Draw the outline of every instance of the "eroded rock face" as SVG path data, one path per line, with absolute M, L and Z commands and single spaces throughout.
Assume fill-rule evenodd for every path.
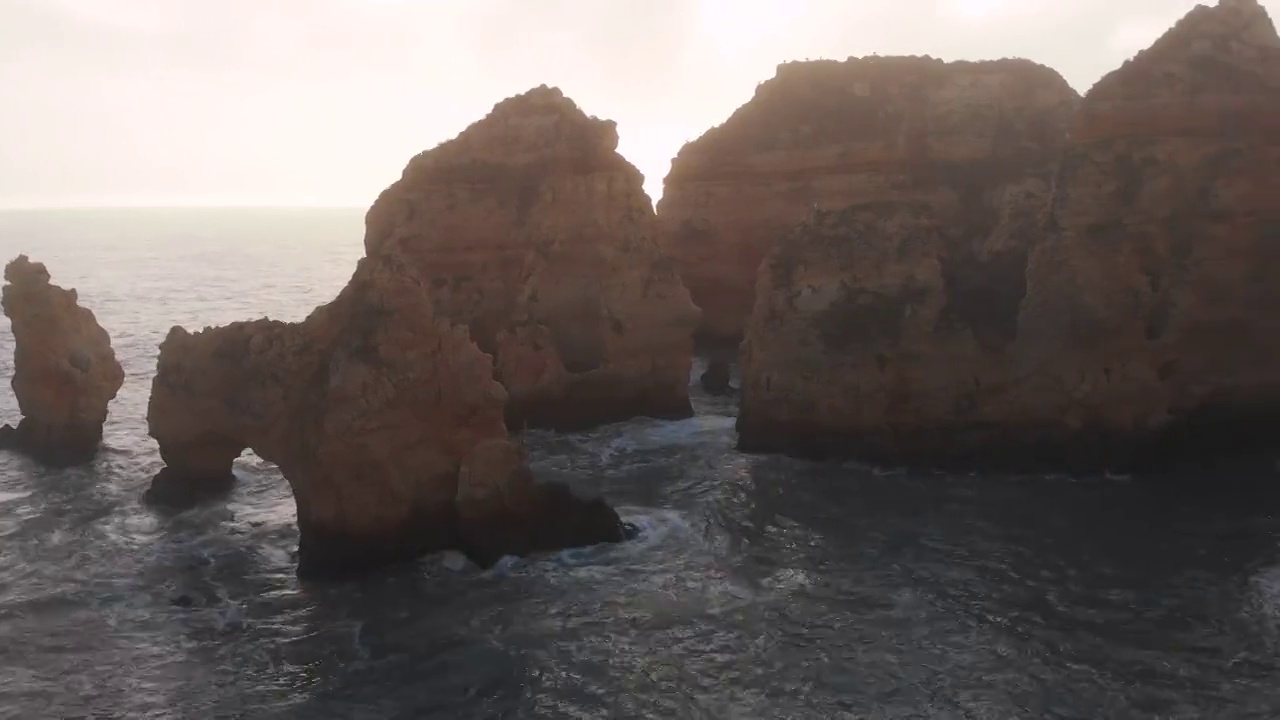
M 1273 187 L 1280 174 L 1280 40 L 1265 13 L 1254 0 L 1223 0 L 1216 8 L 1199 7 L 1149 49 L 1098 83 L 1075 115 L 1051 192 L 1035 174 L 983 195 L 999 216 L 993 231 L 955 234 L 953 221 L 919 202 L 853 207 L 838 213 L 818 213 L 770 256 L 760 275 L 761 289 L 744 348 L 741 435 L 743 446 L 910 462 L 1064 468 L 1142 468 L 1273 444 L 1280 426 L 1280 298 L 1280 205 Z M 987 278 L 972 265 L 948 280 L 948 255 L 967 245 L 973 259 L 1008 257 L 1002 271 Z M 1017 248 L 1028 257 L 1021 279 L 1008 248 Z
M 10 319 L 15 343 L 13 388 L 23 417 L 16 428 L 6 425 L 0 429 L 0 445 L 22 451 L 45 463 L 58 466 L 74 465 L 91 461 L 100 446 L 108 405 L 123 384 L 124 373 L 114 354 L 108 333 L 99 325 L 92 311 L 79 305 L 76 291 L 53 285 L 46 267 L 22 254 L 6 265 L 2 304 L 5 315 Z
M 516 428 L 527 425 L 571 429 L 637 416 L 684 417 L 691 413 L 688 396 L 693 330 L 699 316 L 680 280 L 675 265 L 656 245 L 656 222 L 639 172 L 616 152 L 616 124 L 587 116 L 557 89 L 541 87 L 502 102 L 456 138 L 412 159 L 400 180 L 384 191 L 367 215 L 365 245 L 371 255 L 388 242 L 402 242 L 408 260 L 425 281 L 430 299 L 442 316 L 468 326 L 479 347 L 495 355 L 499 378 L 510 392 L 509 422 Z
M 931 439 L 939 428 L 968 423 L 1002 373 L 1005 351 L 1016 338 L 1019 305 L 1025 291 L 1025 259 L 1048 201 L 1053 171 L 1077 103 L 1075 94 L 1055 72 L 1025 61 L 949 64 L 925 58 L 873 58 L 783 70 L 776 98 L 762 88 L 756 102 L 809 99 L 808 104 L 829 103 L 830 143 L 805 135 L 814 150 L 777 152 L 774 159 L 795 162 L 781 178 L 757 164 L 759 191 L 770 176 L 781 183 L 780 197 L 822 198 L 802 213 L 798 203 L 775 202 L 773 228 L 800 214 L 798 227 L 778 240 L 759 272 L 759 291 L 742 348 L 742 401 L 739 424 L 741 446 L 747 449 L 853 453 L 887 458 L 931 444 L 944 451 L 949 441 Z
M 297 324 L 258 319 L 192 333 L 174 327 L 162 345 L 148 411 L 149 432 L 158 442 L 167 467 L 153 482 L 149 499 L 169 504 L 227 485 L 233 460 L 246 448 L 277 465 L 295 493 L 300 533 L 299 574 L 312 576 L 354 573 L 436 549 L 459 549 L 484 564 L 503 555 L 623 539 L 619 517 L 604 502 L 583 500 L 553 484 L 534 484 L 520 451 L 508 438 L 503 416 L 508 393 L 493 378 L 491 359 L 470 341 L 467 328 L 437 315 L 415 271 L 401 259 L 397 240 L 362 260 L 348 285 L 337 298 Z
M 852 204 L 918 200 L 933 207 L 936 222 L 962 224 L 965 238 L 989 233 L 997 209 L 991 193 L 1009 183 L 1048 173 L 1046 158 L 1057 154 L 1078 96 L 1055 71 L 1024 60 L 949 63 L 925 57 L 873 57 L 847 60 L 781 64 L 775 77 L 759 86 L 754 98 L 723 123 L 684 147 L 673 163 L 658 210 L 664 245 L 678 260 L 684 281 L 703 313 L 702 332 L 714 338 L 740 338 L 753 305 L 758 267 L 773 245 L 817 209 L 837 211 Z
M 1280 38 L 1265 11 L 1255 0 L 1223 0 L 1215 7 L 1198 6 L 1152 46 L 1100 81 L 1089 93 L 1071 130 L 1043 240 L 1031 255 L 1027 272 L 1028 293 L 1020 313 L 1021 372 L 1032 379 L 1016 396 L 1013 413 L 1026 426 L 1040 426 L 1095 455 L 1141 465 L 1190 453 L 1214 455 L 1251 446 L 1271 446 L 1280 428 L 1280 285 Z

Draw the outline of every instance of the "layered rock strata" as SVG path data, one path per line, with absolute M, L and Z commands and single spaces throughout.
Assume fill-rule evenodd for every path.
M 1280 173 L 1280 40 L 1264 10 L 1253 0 L 1223 0 L 1215 7 L 1197 7 L 1154 45 L 1096 84 L 1072 118 L 1066 144 L 1045 135 L 1024 177 L 989 186 L 981 163 L 954 165 L 958 186 L 985 188 L 962 205 L 996 221 L 967 225 L 926 197 L 855 203 L 837 213 L 818 212 L 775 249 L 760 272 L 760 289 L 744 346 L 741 436 L 743 447 L 973 465 L 1146 468 L 1193 456 L 1217 457 L 1247 448 L 1270 447 L 1280 422 L 1280 284 L 1280 202 L 1274 188 Z M 1001 126 L 986 126 L 991 149 L 1036 146 Z M 1039 169 L 1056 155 L 1059 168 L 1050 192 Z
M 402 240 L 391 240 L 363 260 L 340 295 L 298 324 L 259 319 L 191 333 L 175 327 L 162 344 L 148 410 L 148 427 L 167 466 L 155 479 L 147 496 L 156 503 L 178 503 L 228 484 L 234 460 L 246 449 L 277 465 L 294 492 L 299 530 L 299 575 L 312 576 L 351 574 L 433 550 L 457 548 L 484 566 L 503 556 L 623 539 L 618 515 L 600 499 L 582 499 L 560 485 L 535 483 L 520 448 L 508 439 L 503 417 L 508 394 L 493 377 L 492 359 L 471 342 L 468 329 L 436 313 L 426 287 L 402 254 Z
M 6 265 L 2 307 L 12 326 L 14 342 L 14 373 L 11 383 L 23 417 L 16 428 L 6 425 L 0 428 L 0 446 L 19 450 L 46 464 L 62 467 L 90 462 L 99 450 L 109 406 L 124 382 L 124 372 L 113 351 L 108 333 L 98 323 L 92 311 L 79 305 L 77 291 L 53 285 L 46 267 L 22 254 Z
M 406 259 L 422 278 L 438 315 L 467 326 L 478 346 L 495 357 L 497 377 L 509 391 L 508 421 L 511 427 L 581 428 L 640 415 L 671 418 L 691 415 L 688 392 L 693 330 L 699 318 L 673 262 L 656 243 L 656 221 L 638 170 L 618 154 L 616 124 L 587 116 L 557 89 L 543 86 L 497 104 L 491 113 L 455 138 L 413 158 L 399 180 L 382 193 L 367 215 L 365 245 L 371 255 L 390 242 L 402 243 Z
M 918 200 L 935 208 L 938 222 L 963 225 L 953 234 L 966 238 L 990 232 L 998 201 L 991 195 L 1005 185 L 1031 177 L 1045 179 L 1050 159 L 1061 145 L 1078 96 L 1055 71 L 1024 60 L 949 63 L 926 57 L 870 57 L 843 61 L 794 62 L 780 65 L 774 78 L 760 85 L 754 97 L 722 124 L 685 146 L 673 162 L 658 209 L 664 245 L 679 263 L 684 282 L 703 311 L 702 333 L 712 339 L 739 339 L 753 307 L 758 268 L 770 249 L 815 210 L 838 211 L 852 204 Z

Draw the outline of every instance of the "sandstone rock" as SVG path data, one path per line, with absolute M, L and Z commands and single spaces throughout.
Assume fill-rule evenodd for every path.
M 1113 463 L 1144 465 L 1194 454 L 1213 457 L 1251 447 L 1271 448 L 1280 430 L 1280 272 L 1280 39 L 1265 11 L 1255 0 L 1221 0 L 1216 7 L 1198 6 L 1152 46 L 1100 81 L 1088 94 L 1070 133 L 1043 239 L 1028 259 L 1027 294 L 1019 317 L 1020 374 L 1028 377 L 1008 412 L 1023 427 L 1036 427 L 1072 455 L 1096 456 Z
M 656 221 L 639 172 L 616 152 L 616 124 L 587 116 L 558 90 L 544 86 L 505 100 L 454 139 L 413 158 L 398 181 L 384 191 L 366 216 L 366 250 L 372 255 L 388 242 L 402 242 L 408 259 L 425 280 L 431 301 L 442 316 L 467 325 L 478 346 L 495 356 L 500 379 L 511 393 L 511 426 L 546 426 L 561 429 L 578 428 L 640 415 L 683 418 L 691 413 L 687 391 L 692 351 L 692 333 L 698 317 L 673 263 L 656 245 Z
M 52 285 L 46 267 L 22 254 L 6 265 L 2 304 L 4 313 L 11 320 L 15 346 L 13 388 L 23 417 L 16 428 L 5 425 L 0 431 L 0 445 L 20 450 L 45 463 L 60 466 L 88 463 L 98 453 L 109 404 L 123 384 L 124 373 L 114 354 L 108 333 L 99 325 L 92 311 L 79 305 L 76 291 Z
M 1254 0 L 1223 0 L 1217 7 L 1198 7 L 1153 46 L 1093 87 L 1074 118 L 1050 194 L 1037 172 L 983 193 L 985 212 L 999 211 L 993 230 L 962 222 L 918 201 L 819 213 L 773 253 L 760 274 L 761 289 L 744 346 L 741 433 L 743 446 L 851 455 L 876 460 L 1026 467 L 1138 469 L 1272 445 L 1280 427 L 1280 299 L 1280 205 L 1273 185 L 1280 174 L 1280 40 L 1265 13 Z M 978 261 L 1006 258 L 995 275 L 947 258 L 964 247 Z M 1019 253 L 1028 257 L 1022 278 L 1016 271 Z
M 949 63 L 926 57 L 872 57 L 846 60 L 780 64 L 776 76 L 758 87 L 755 97 L 720 125 L 684 147 L 673 163 L 658 210 L 664 245 L 677 258 L 684 282 L 703 311 L 702 333 L 719 338 L 739 338 L 751 311 L 758 267 L 777 239 L 784 237 L 815 209 L 840 210 L 851 204 L 920 199 L 936 208 L 938 222 L 979 226 L 988 233 L 994 208 L 990 193 L 1008 183 L 1047 170 L 1044 160 L 1059 148 L 1078 96 L 1055 71 L 1024 60 Z M 959 233 L 971 238 L 977 230 Z
M 933 438 L 939 429 L 968 424 L 1002 375 L 1005 350 L 1014 341 L 1028 249 L 1048 200 L 1053 169 L 1077 103 L 1076 95 L 1055 72 L 1025 61 L 950 64 L 925 58 L 873 58 L 784 68 L 772 89 L 764 85 L 754 102 L 760 119 L 741 123 L 739 144 L 751 139 L 762 151 L 746 157 L 733 186 L 761 196 L 740 206 L 761 213 L 768 182 L 778 186 L 771 216 L 754 220 L 776 230 L 787 220 L 802 219 L 797 229 L 779 239 L 759 271 L 759 290 L 742 349 L 742 403 L 738 423 L 743 449 L 852 453 L 873 457 L 946 450 L 950 441 Z M 791 139 L 767 102 L 820 114 L 823 134 Z M 739 243 L 744 234 L 722 235 Z
M 507 393 L 493 378 L 491 359 L 473 344 L 466 328 L 437 315 L 415 271 L 402 260 L 398 239 L 361 261 L 346 289 L 299 324 L 257 319 L 193 333 L 174 327 L 162 345 L 148 411 L 148 425 L 168 467 L 154 480 L 149 499 L 162 503 L 227 485 L 233 460 L 246 448 L 278 466 L 295 494 L 300 534 L 299 574 L 313 576 L 353 573 L 434 550 L 459 548 L 483 564 L 509 554 L 622 539 L 622 526 L 615 512 L 601 501 L 581 501 L 557 485 L 535 485 L 522 457 L 507 437 L 503 416 Z

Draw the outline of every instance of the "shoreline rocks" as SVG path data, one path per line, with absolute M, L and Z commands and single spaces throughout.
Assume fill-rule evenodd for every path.
M 0 430 L 0 447 L 16 450 L 50 466 L 71 466 L 91 462 L 100 448 L 108 407 L 124 382 L 124 371 L 115 356 L 108 333 L 98 323 L 92 311 L 79 305 L 77 291 L 53 285 L 46 266 L 20 255 L 6 265 L 2 304 L 4 313 L 10 319 L 15 345 L 12 385 L 22 416 L 16 428 L 6 424 Z
M 687 392 L 695 329 L 699 315 L 678 275 L 676 265 L 657 245 L 657 222 L 638 170 L 616 152 L 618 137 L 614 122 L 589 117 L 557 89 L 543 86 L 499 102 L 490 113 L 456 137 L 411 159 L 400 180 L 384 190 L 367 214 L 365 245 L 370 256 L 389 242 L 400 242 L 406 259 L 422 277 L 437 313 L 467 327 L 478 346 L 495 357 L 496 376 L 510 393 L 509 426 L 574 430 L 638 416 L 678 419 L 692 414 Z
M 1223 0 L 1215 7 L 1198 7 L 1146 51 L 1103 79 L 1087 94 L 1060 140 L 1045 135 L 1047 149 L 1057 143 L 1053 183 L 1017 182 L 981 195 L 998 217 L 993 230 L 956 237 L 955 223 L 934 206 L 854 203 L 839 212 L 818 212 L 775 248 L 760 272 L 760 288 L 744 347 L 740 448 L 817 456 L 851 456 L 873 461 L 1006 469 L 1152 469 L 1184 462 L 1270 452 L 1280 427 L 1280 316 L 1270 310 L 1280 304 L 1280 204 L 1273 189 L 1280 172 L 1280 36 L 1256 0 Z M 945 256 L 966 243 L 978 260 L 994 258 L 993 248 L 1018 247 L 1025 261 L 1004 263 L 1003 282 L 971 266 L 948 279 Z M 957 283 L 969 286 L 969 303 L 950 301 Z M 974 186 L 983 179 L 965 175 L 961 164 L 954 177 Z M 1010 142 L 1002 128 L 993 147 Z
M 197 499 L 228 483 L 233 460 L 246 448 L 277 465 L 294 492 L 300 533 L 298 574 L 305 577 L 332 577 L 356 574 L 436 550 L 460 549 L 482 565 L 503 555 L 623 540 L 622 522 L 607 503 L 583 500 L 557 485 L 535 483 L 521 452 L 508 438 L 503 416 L 508 393 L 493 378 L 491 359 L 471 342 L 467 328 L 437 316 L 420 279 L 400 255 L 398 241 L 361 260 L 348 286 L 334 299 L 297 324 L 260 319 L 191 333 L 175 327 L 162 345 L 148 411 L 149 433 L 156 439 L 167 466 L 155 479 L 150 497 L 158 503 L 182 499 L 184 485 Z

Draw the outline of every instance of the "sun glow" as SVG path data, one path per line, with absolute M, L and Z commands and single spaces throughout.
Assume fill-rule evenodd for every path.
M 941 0 L 939 7 L 940 14 L 949 17 L 953 17 L 971 21 L 978 21 L 983 20 L 1005 9 L 1006 0 Z
M 722 56 L 735 57 L 750 52 L 805 12 L 807 3 L 803 0 L 698 0 L 703 29 Z

